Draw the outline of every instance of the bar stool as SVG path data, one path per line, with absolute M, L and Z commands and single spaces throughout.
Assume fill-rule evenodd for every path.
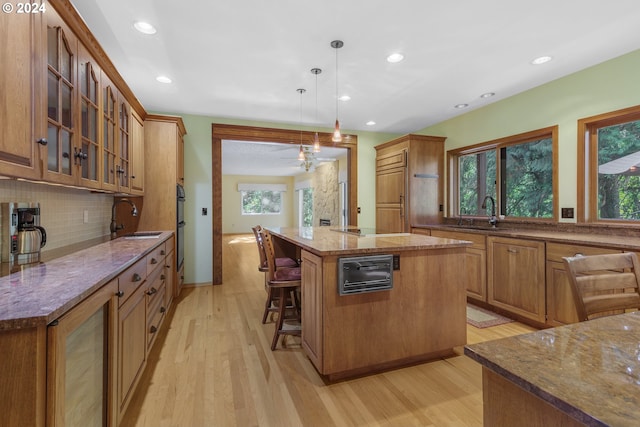
M 297 296 L 301 286 L 301 267 L 283 267 L 276 270 L 275 261 L 275 253 L 272 241 L 271 235 L 268 230 L 263 229 L 262 234 L 265 251 L 267 259 L 268 270 L 267 275 L 267 284 L 269 288 L 276 291 L 278 296 L 277 311 L 278 309 L 278 317 L 272 342 L 271 349 L 275 350 L 280 335 L 292 335 L 301 336 L 300 315 L 300 304 Z M 290 295 L 294 303 L 296 314 L 295 324 L 285 324 L 285 316 L 287 295 Z
M 262 231 L 264 230 L 259 224 L 251 229 L 252 230 L 256 239 L 260 260 L 258 270 L 265 273 L 265 286 L 267 293 L 267 297 L 263 314 L 262 323 L 265 324 L 269 313 L 273 313 L 278 312 L 278 297 L 277 292 L 274 292 L 272 287 L 267 286 L 266 274 L 268 270 L 267 258 L 264 246 Z M 276 269 L 286 267 L 298 267 L 298 262 L 292 258 L 284 257 L 277 257 L 275 260 Z M 290 309 L 295 308 L 293 304 L 289 304 L 286 308 Z

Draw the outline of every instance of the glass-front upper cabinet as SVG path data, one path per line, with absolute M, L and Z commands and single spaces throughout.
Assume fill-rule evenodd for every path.
M 124 192 L 128 192 L 130 188 L 130 108 L 124 97 L 120 96 L 118 102 L 118 137 L 118 163 L 116 166 L 116 170 L 118 187 L 118 191 Z
M 78 42 L 74 35 L 64 24 L 52 9 L 47 15 L 47 85 L 47 164 L 44 179 L 67 184 L 75 184 L 73 161 L 74 149 L 76 134 L 75 112 L 76 104 L 76 66 Z
M 117 122 L 118 117 L 117 108 L 117 100 L 118 92 L 115 86 L 103 71 L 101 75 L 102 99 L 102 138 L 102 189 L 116 191 L 117 189 L 117 170 L 119 170 L 119 165 L 117 161 L 116 143 L 118 127 Z
M 100 70 L 93 59 L 81 44 L 79 48 L 78 75 L 80 94 L 80 119 L 81 125 L 80 146 L 74 148 L 74 163 L 80 170 L 80 184 L 87 187 L 96 188 L 100 187 L 99 173 L 98 169 L 99 165 L 98 160 L 100 152 L 99 137 L 99 118 Z

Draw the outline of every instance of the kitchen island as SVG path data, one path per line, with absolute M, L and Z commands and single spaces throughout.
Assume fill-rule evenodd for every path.
M 336 230 L 329 227 L 270 229 L 278 249 L 283 253 L 297 253 L 302 261 L 302 344 L 304 351 L 319 372 L 330 380 L 365 374 L 424 361 L 452 354 L 453 348 L 466 344 L 466 314 L 465 251 L 470 242 L 404 233 L 379 235 L 361 230 Z M 390 255 L 394 257 L 391 289 L 370 292 L 339 294 L 339 271 L 340 259 L 375 255 Z
M 572 426 L 637 426 L 640 419 L 640 312 L 607 317 L 503 339 L 465 346 L 465 354 L 481 364 L 483 373 L 484 426 L 549 426 L 553 425 Z

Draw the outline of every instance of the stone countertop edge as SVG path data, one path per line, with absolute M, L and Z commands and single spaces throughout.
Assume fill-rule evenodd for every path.
M 454 232 L 478 234 L 489 235 L 499 237 L 521 238 L 565 244 L 573 244 L 593 246 L 604 246 L 616 249 L 635 249 L 640 250 L 640 237 L 618 235 L 614 234 L 597 234 L 573 232 L 544 230 L 499 228 L 495 229 L 485 228 L 466 228 L 463 226 L 456 226 L 439 224 L 427 225 L 429 224 L 413 225 L 412 228 L 436 229 Z
M 427 236 L 417 234 L 401 233 L 397 236 L 391 236 L 387 234 L 380 236 L 371 235 L 367 236 L 359 236 L 343 233 L 322 227 L 309 227 L 300 233 L 299 228 L 277 228 L 267 227 L 274 235 L 307 251 L 319 256 L 371 254 L 375 253 L 432 250 L 441 249 L 464 248 L 473 244 L 469 241 Z M 306 230 L 311 234 L 305 234 Z
M 549 393 L 532 383 L 511 372 L 474 351 L 473 346 L 466 345 L 464 348 L 464 354 L 478 363 L 535 396 L 587 426 L 600 427 L 606 427 L 608 425 L 595 418 L 565 401 Z
M 57 258 L 31 266 L 20 271 L 0 278 L 0 331 L 37 327 L 51 323 L 148 254 L 157 246 L 171 237 L 173 232 L 164 230 L 156 239 L 134 239 L 118 238 Z

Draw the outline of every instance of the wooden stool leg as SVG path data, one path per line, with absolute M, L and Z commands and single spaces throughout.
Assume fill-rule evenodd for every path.
M 268 316 L 268 313 L 271 311 L 270 308 L 272 304 L 273 295 L 273 291 L 271 287 L 268 287 L 267 292 L 267 299 L 265 304 L 264 315 L 263 313 L 262 323 L 265 324 Z
M 276 322 L 274 335 L 271 347 L 272 351 L 276 349 L 277 343 L 284 321 L 286 306 L 286 296 L 287 294 L 286 289 L 283 288 L 278 290 L 279 292 L 278 318 Z

